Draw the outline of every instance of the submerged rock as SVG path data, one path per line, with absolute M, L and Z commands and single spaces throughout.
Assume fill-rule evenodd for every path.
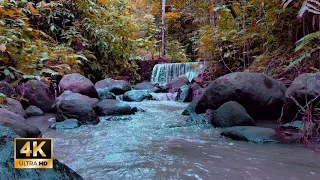
M 23 109 L 22 104 L 18 101 L 14 99 L 10 98 L 6 98 L 6 101 L 4 105 L 7 106 L 7 109 L 23 117 L 27 117 L 25 116 L 27 115 L 25 110 Z
M 80 74 L 76 73 L 72 74 L 68 74 L 64 76 L 63 77 L 59 83 L 59 85 L 62 91 L 70 90 L 71 91 L 75 93 L 79 93 L 90 97 L 93 98 L 97 98 L 98 96 L 98 94 L 93 83 L 87 78 Z
M 309 101 L 314 100 L 312 104 L 315 105 L 319 104 L 320 100 L 319 96 L 320 94 L 320 73 L 305 73 L 307 74 L 302 74 L 297 77 L 292 83 L 288 89 L 285 94 L 284 108 L 283 109 L 282 123 L 286 123 L 291 122 L 295 120 L 295 118 L 300 119 L 303 117 L 303 114 L 298 114 L 299 108 L 294 101 L 294 100 L 298 102 L 303 108 Z
M 128 82 L 124 80 L 114 80 L 110 78 L 109 78 L 99 81 L 95 84 L 95 88 L 97 89 L 102 88 L 106 88 L 110 91 L 109 92 L 116 94 L 114 95 L 119 95 L 123 94 L 128 91 L 131 90 L 131 84 Z
M 20 136 L 23 137 L 33 138 L 37 138 L 42 136 L 41 132 L 37 127 L 27 124 L 26 119 L 25 119 L 21 116 L 10 111 L 6 109 L 0 108 L 0 126 L 5 126 L 9 128 L 14 132 Z M 1 130 L 0 132 L 1 134 Z
M 256 126 L 256 124 L 254 121 L 246 111 L 246 110 L 243 106 L 238 103 L 234 101 L 230 101 L 225 103 L 216 110 L 214 111 L 213 116 L 212 124 L 216 127 L 220 127 L 222 128 L 236 126 Z
M 221 135 L 236 140 L 240 140 L 253 142 L 258 143 L 265 143 L 276 142 L 275 137 L 276 139 L 276 132 L 274 129 L 268 128 L 257 127 L 247 126 L 236 126 L 234 127 L 230 127 L 222 130 Z
M 107 121 L 128 121 L 132 120 L 132 117 L 128 116 L 111 116 L 107 117 L 104 117 L 104 120 Z
M 180 87 L 178 91 L 177 98 L 178 101 L 183 102 L 190 102 L 192 101 L 192 97 L 193 95 L 191 87 L 187 85 L 184 85 Z
M 116 99 L 116 98 L 115 94 L 111 93 L 108 88 L 99 88 L 97 89 L 99 100 L 112 99 Z
M 152 96 L 150 95 L 150 91 L 146 90 L 129 90 L 131 91 L 127 91 L 123 96 L 123 100 L 126 101 L 131 101 L 140 102 L 146 99 L 150 99 Z
M 14 169 L 14 138 L 18 138 L 22 137 L 25 138 L 31 136 L 18 135 L 13 131 L 10 128 L 0 125 L 0 137 L 1 141 L 0 146 L 0 156 L 1 154 L 0 163 L 0 179 L 33 179 L 56 180 L 62 179 L 67 180 L 84 180 L 81 176 L 71 169 L 62 163 L 55 159 L 54 158 L 53 165 L 53 169 Z
M 151 93 L 149 94 L 153 97 L 150 99 L 154 100 L 161 101 L 175 101 L 177 97 L 178 92 L 177 94 L 177 92 L 173 93 Z
M 212 125 L 211 120 L 208 116 L 205 115 L 207 114 L 193 114 L 189 116 L 186 122 L 186 124 L 190 126 L 195 125 Z
M 184 113 L 185 114 L 198 113 L 196 114 L 205 113 L 206 109 L 216 109 L 226 102 L 231 101 L 235 101 L 242 105 L 247 111 L 250 116 L 256 120 L 260 120 L 277 119 L 280 117 L 285 94 L 286 88 L 284 84 L 264 74 L 258 73 L 237 72 L 235 73 L 228 74 L 217 79 L 210 84 L 202 95 L 191 102 L 191 103 Z
M 105 100 L 103 100 L 96 104 L 94 108 L 95 112 L 100 116 L 113 115 L 127 115 L 132 114 L 134 113 L 129 105 L 117 100 L 107 99 Z
M 26 110 L 27 115 L 30 116 L 40 116 L 44 114 L 42 110 L 35 106 L 29 106 Z
M 95 124 L 99 123 L 99 119 L 92 107 L 88 104 L 78 99 L 68 98 L 66 98 L 61 101 L 59 106 L 57 110 L 56 121 L 59 122 L 63 121 L 67 119 L 76 119 L 78 120 L 80 124 Z
M 8 97 L 10 97 L 16 94 L 16 93 L 13 87 L 8 83 L 4 81 L 0 81 L 0 93 L 2 93 Z
M 51 129 L 74 129 L 80 126 L 80 125 L 77 119 L 66 119 L 68 120 L 63 120 L 65 121 L 55 123 L 50 126 Z
M 29 80 L 29 81 L 18 86 L 17 89 L 18 93 L 23 97 L 29 101 L 25 102 L 26 106 L 25 107 L 32 105 L 36 106 L 45 112 L 52 110 L 52 105 L 54 101 L 54 95 L 52 91 L 50 90 L 48 85 L 41 81 L 35 80 Z

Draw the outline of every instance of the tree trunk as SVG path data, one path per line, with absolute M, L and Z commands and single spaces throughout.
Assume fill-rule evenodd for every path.
M 165 26 L 165 14 L 166 0 L 162 0 L 162 12 L 161 21 L 162 19 L 161 26 L 161 47 L 160 51 L 161 57 L 164 57 L 166 53 L 165 51 L 166 49 L 166 44 L 165 29 L 166 29 Z

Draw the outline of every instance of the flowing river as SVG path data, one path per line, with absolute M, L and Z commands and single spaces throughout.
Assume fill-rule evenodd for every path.
M 119 121 L 107 121 L 103 117 L 98 125 L 82 126 L 73 130 L 51 130 L 47 128 L 48 124 L 43 117 L 30 119 L 29 122 L 40 126 L 44 137 L 53 137 L 54 151 L 54 156 L 77 172 L 85 179 L 131 179 L 135 180 L 162 179 L 172 179 L 225 180 L 316 180 L 320 180 L 320 154 L 301 145 L 275 144 L 258 144 L 236 141 L 220 137 L 218 129 L 195 126 L 184 126 L 187 117 L 180 115 L 187 104 L 176 102 L 151 101 L 128 104 L 142 108 L 147 112 L 139 112 L 134 115 L 124 117 Z M 40 125 L 38 120 L 43 121 Z

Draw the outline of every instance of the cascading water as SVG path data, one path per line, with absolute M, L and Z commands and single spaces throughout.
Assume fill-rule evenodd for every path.
M 190 82 L 193 78 L 194 78 L 198 76 L 202 73 L 204 72 L 204 64 L 197 62 L 187 62 L 185 63 L 174 63 L 158 64 L 154 66 L 151 79 L 152 83 L 156 83 L 161 85 L 165 85 L 166 84 L 172 80 L 182 75 L 186 75 Z

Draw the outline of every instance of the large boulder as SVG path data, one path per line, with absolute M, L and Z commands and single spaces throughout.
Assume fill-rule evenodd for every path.
M 77 73 L 72 73 L 74 74 L 70 74 L 63 76 L 63 77 L 59 83 L 59 85 L 61 89 L 61 91 L 64 91 L 69 90 L 75 93 L 79 93 L 93 98 L 97 98 L 98 96 L 98 94 L 95 88 L 93 83 L 87 78 L 82 75 Z
M 0 146 L 0 156 L 1 154 L 0 163 L 0 179 L 34 179 L 53 180 L 57 180 L 61 179 L 68 180 L 82 180 L 83 178 L 74 171 L 62 163 L 55 159 L 54 158 L 53 165 L 53 169 L 14 169 L 14 138 L 19 138 L 21 137 L 26 138 L 30 138 L 30 136 L 26 136 L 17 134 L 9 128 L 4 126 L 0 125 L 0 137 L 1 141 Z
M 53 107 L 57 109 L 62 100 L 67 99 L 76 99 L 92 107 L 94 107 L 92 106 L 98 102 L 100 101 L 96 98 L 91 98 L 85 95 L 84 95 L 77 93 L 73 93 L 72 91 L 68 90 L 64 92 L 58 97 L 56 99 L 54 102 Z
M 177 101 L 184 102 L 191 102 L 193 97 L 193 93 L 191 87 L 187 85 L 184 85 L 180 87 L 178 91 L 177 97 Z
M 22 106 L 22 104 L 18 101 L 14 99 L 10 98 L 6 98 L 6 101 L 4 105 L 7 106 L 7 109 L 23 117 L 26 117 L 26 112 Z
M 225 103 L 216 110 L 214 111 L 213 116 L 212 124 L 216 127 L 227 128 L 225 127 L 240 126 L 256 126 L 256 124 L 254 121 L 246 111 L 246 109 L 240 104 L 234 101 L 230 101 Z
M 40 116 L 44 114 L 42 110 L 39 108 L 35 106 L 31 105 L 32 106 L 29 106 L 26 110 L 27 115 L 30 116 Z
M 116 98 L 115 94 L 111 93 L 108 88 L 99 88 L 97 89 L 99 100 L 110 99 L 116 99 Z
M 150 91 L 146 90 L 129 90 L 131 91 L 127 91 L 123 96 L 123 100 L 126 101 L 131 101 L 140 102 L 146 99 L 151 98 Z
M 184 112 L 183 114 L 187 114 L 196 113 L 198 114 L 203 113 L 208 109 L 216 109 L 226 102 L 231 101 L 235 101 L 239 103 L 246 109 L 248 113 L 253 119 L 258 120 L 277 120 L 280 116 L 285 94 L 286 88 L 284 84 L 264 74 L 258 73 L 237 72 L 235 73 L 228 74 L 217 79 L 210 84 L 202 95 L 191 102 L 189 106 Z
M 80 124 L 95 124 L 99 123 L 99 119 L 92 107 L 88 104 L 78 99 L 70 98 L 66 98 L 62 100 L 61 101 L 57 109 L 56 120 L 58 122 L 65 121 L 63 120 L 70 119 L 76 119 L 78 120 Z
M 150 82 L 144 81 L 146 82 L 142 82 L 135 85 L 133 89 L 136 90 L 147 90 L 151 92 L 155 92 L 156 93 L 161 91 L 161 89 Z
M 122 102 L 117 100 L 107 99 L 105 100 L 103 100 L 96 104 L 96 105 L 94 108 L 95 112 L 100 116 L 113 115 L 127 115 L 132 114 L 134 113 L 131 107 L 125 103 Z
M 11 96 L 16 94 L 16 93 L 13 87 L 8 83 L 4 81 L 0 81 L 0 93 L 2 93 L 6 95 L 7 97 L 11 97 Z
M 101 88 L 108 88 L 109 91 L 117 95 L 119 95 L 123 94 L 128 91 L 131 90 L 131 84 L 128 82 L 124 80 L 114 80 L 110 78 L 108 78 L 97 82 L 95 85 L 95 87 L 96 89 Z
M 306 74 L 302 74 L 297 77 L 292 83 L 288 89 L 285 94 L 284 108 L 283 109 L 282 123 L 287 123 L 292 121 L 296 119 L 301 119 L 303 115 L 304 114 L 298 114 L 299 108 L 296 102 L 300 104 L 303 107 L 312 100 L 314 100 L 312 104 L 315 106 L 320 102 L 320 98 L 318 97 L 320 94 L 320 73 L 308 73 Z
M 187 85 L 189 82 L 188 78 L 184 75 L 180 76 L 174 79 L 168 83 L 167 83 L 166 87 L 168 88 L 169 92 L 178 92 L 179 88 L 183 86 L 183 85 Z
M 42 136 L 41 132 L 37 127 L 27 124 L 25 119 L 21 116 L 10 111 L 6 109 L 0 108 L 0 126 L 4 126 L 8 127 L 17 134 L 22 137 L 34 138 L 38 138 Z
M 46 112 L 50 111 L 52 109 L 52 105 L 54 101 L 54 95 L 52 91 L 50 90 L 48 85 L 41 81 L 37 80 L 30 80 L 25 83 L 20 84 L 22 85 L 17 86 L 17 90 L 19 94 L 23 97 L 29 101 L 24 102 L 26 107 L 30 105 L 34 105 Z
M 223 130 L 222 129 L 221 135 L 236 140 L 248 141 L 258 143 L 265 143 L 276 142 L 277 134 L 275 130 L 270 128 L 266 128 L 249 126 L 236 126 L 234 127 L 230 127 Z

